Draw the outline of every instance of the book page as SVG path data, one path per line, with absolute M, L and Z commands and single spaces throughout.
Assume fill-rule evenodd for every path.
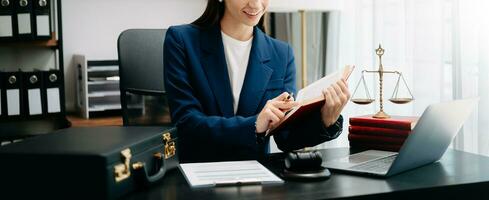
M 341 69 L 343 70 L 339 70 L 333 73 L 329 74 L 300 90 L 299 90 L 296 101 L 301 102 L 307 101 L 320 98 L 324 97 L 322 91 L 343 78 L 347 79 L 352 70 L 353 70 L 354 66 L 347 66 L 343 68 Z

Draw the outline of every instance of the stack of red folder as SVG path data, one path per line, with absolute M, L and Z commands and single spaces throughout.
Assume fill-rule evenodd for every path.
M 350 122 L 348 139 L 351 147 L 392 151 L 399 151 L 399 150 L 407 137 L 411 132 L 415 125 L 419 117 L 407 116 L 391 116 L 391 118 L 385 119 L 381 119 L 373 118 L 372 115 L 364 115 L 366 116 L 351 117 L 349 121 Z

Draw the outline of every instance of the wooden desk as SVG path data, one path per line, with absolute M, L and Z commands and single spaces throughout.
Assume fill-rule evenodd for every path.
M 340 199 L 413 199 L 417 198 L 452 199 L 489 199 L 489 157 L 482 156 L 455 150 L 448 150 L 440 161 L 384 179 L 344 174 L 333 172 L 330 179 L 317 182 L 294 182 L 286 181 L 283 185 L 257 186 L 234 186 L 199 189 L 191 189 L 179 169 L 169 172 L 161 182 L 147 189 L 129 195 L 124 199 L 268 199 Z M 332 149 L 322 150 L 323 158 L 332 159 L 359 151 L 346 148 Z M 271 161 L 263 164 L 276 173 L 283 169 L 283 162 L 282 155 L 276 154 L 271 157 Z
M 120 116 L 113 116 L 101 117 L 97 118 L 85 119 L 81 117 L 73 115 L 68 115 L 67 117 L 70 122 L 72 123 L 72 127 L 86 127 L 107 126 L 122 126 L 122 117 Z

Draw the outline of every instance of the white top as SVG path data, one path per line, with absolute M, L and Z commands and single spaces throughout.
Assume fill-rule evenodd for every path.
M 233 95 L 233 103 L 234 113 L 236 114 L 238 106 L 239 99 L 241 91 L 245 77 L 252 45 L 253 37 L 247 41 L 240 41 L 231 37 L 227 35 L 221 31 L 225 55 L 230 83 Z

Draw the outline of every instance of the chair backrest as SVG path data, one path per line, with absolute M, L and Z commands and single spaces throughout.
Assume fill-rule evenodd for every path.
M 122 113 L 124 126 L 133 125 L 171 125 L 170 113 L 168 108 L 167 97 L 164 86 L 163 67 L 163 47 L 166 30 L 162 29 L 130 29 L 121 33 L 118 40 L 119 71 Z

